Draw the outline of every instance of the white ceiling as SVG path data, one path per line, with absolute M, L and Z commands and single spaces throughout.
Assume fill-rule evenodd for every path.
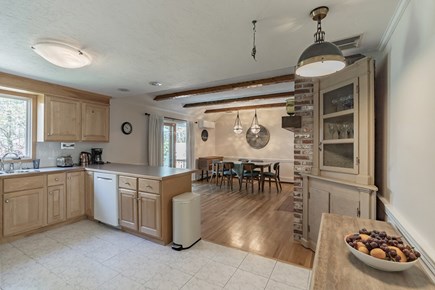
M 226 93 L 159 102 L 153 101 L 153 97 L 158 94 L 293 73 L 293 67 L 302 51 L 312 43 L 316 25 L 308 15 L 313 8 L 324 5 L 330 7 L 330 13 L 322 23 L 327 42 L 363 34 L 360 48 L 345 51 L 346 55 L 376 51 L 383 36 L 399 4 L 400 0 L 312 0 L 308 1 L 292 0 L 143 0 L 139 1 L 99 0 L 44 0 L 32 1 L 0 0 L 0 71 L 108 95 L 118 98 L 128 98 L 148 105 L 189 115 L 203 112 L 205 108 L 182 109 L 183 103 L 227 98 L 232 97 Z M 57 67 L 47 62 L 32 51 L 30 47 L 37 40 L 52 39 L 70 43 L 89 53 L 94 61 L 89 67 L 70 70 Z M 294 84 L 278 85 L 246 92 L 251 95 L 292 90 Z M 252 47 L 252 19 L 257 19 L 257 62 L 250 55 Z M 152 81 L 163 82 L 163 86 L 155 87 L 148 84 Z M 117 88 L 128 88 L 130 92 L 120 92 Z

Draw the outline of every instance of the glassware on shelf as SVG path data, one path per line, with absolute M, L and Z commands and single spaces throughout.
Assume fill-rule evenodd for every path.
M 342 127 L 344 131 L 345 138 L 351 138 L 350 135 L 350 130 L 351 124 L 347 122 L 343 122 L 342 125 Z
M 328 127 L 330 136 L 330 139 L 334 139 L 334 133 L 335 133 L 337 129 L 335 124 L 331 123 L 328 123 Z

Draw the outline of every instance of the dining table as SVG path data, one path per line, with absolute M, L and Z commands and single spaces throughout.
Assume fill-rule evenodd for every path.
M 263 175 L 265 167 L 266 169 L 267 167 L 270 172 L 272 163 L 270 162 L 266 162 L 250 161 L 246 162 L 238 161 L 224 160 L 219 162 L 219 164 L 223 166 L 224 162 L 232 162 L 234 163 L 234 167 L 233 169 L 239 181 L 239 189 L 240 191 L 242 186 L 243 168 L 243 164 L 246 163 L 253 163 L 255 167 L 256 168 L 260 169 L 260 181 L 259 181 L 262 186 L 260 191 L 264 192 L 264 185 L 263 181 L 264 177 Z

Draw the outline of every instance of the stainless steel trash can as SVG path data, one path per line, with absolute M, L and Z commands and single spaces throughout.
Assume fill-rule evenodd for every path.
M 176 196 L 172 198 L 173 208 L 173 244 L 172 248 L 175 250 L 179 250 L 188 249 L 201 239 L 201 223 L 200 194 L 189 192 L 187 192 Z

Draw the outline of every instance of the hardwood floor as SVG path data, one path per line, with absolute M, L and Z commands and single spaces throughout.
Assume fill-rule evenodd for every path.
M 293 184 L 282 184 L 283 189 L 281 193 L 276 193 L 276 188 L 272 187 L 270 192 L 266 182 L 264 193 L 258 193 L 255 186 L 255 193 L 247 192 L 244 187 L 239 193 L 236 181 L 232 190 L 223 185 L 221 189 L 214 184 L 210 184 L 205 181 L 193 182 L 193 191 L 201 194 L 202 234 L 203 239 L 215 243 L 255 253 L 263 256 L 303 266 L 308 268 L 312 268 L 314 252 L 293 241 L 293 213 L 289 211 L 288 198 L 292 196 Z

